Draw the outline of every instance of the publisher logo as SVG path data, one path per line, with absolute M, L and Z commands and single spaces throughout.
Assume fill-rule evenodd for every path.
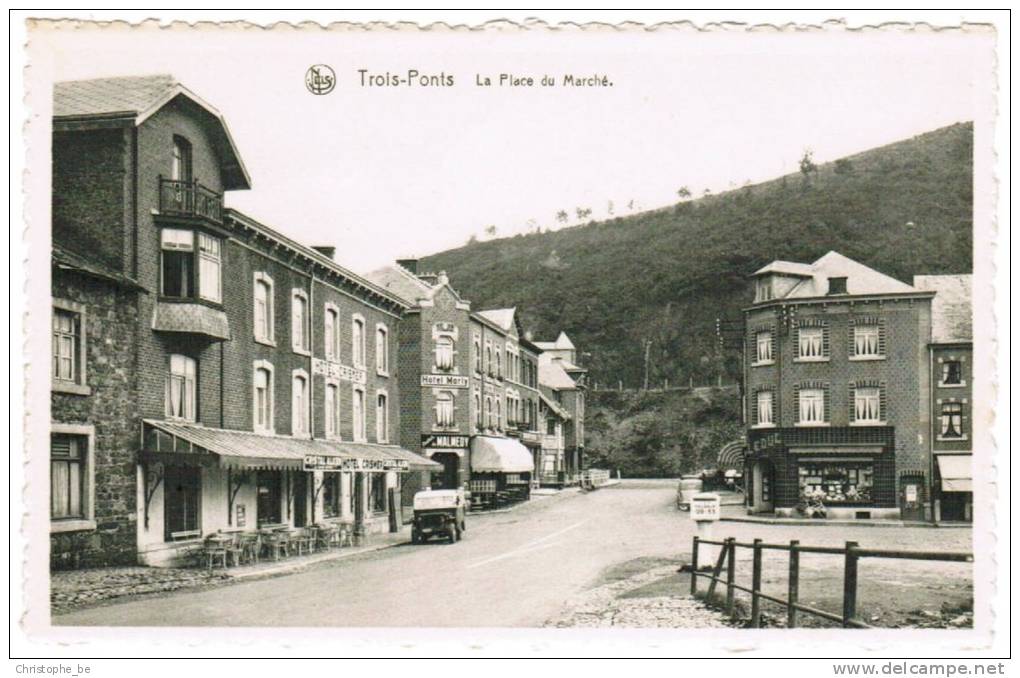
M 336 77 L 334 71 L 330 66 L 323 64 L 317 64 L 310 67 L 307 71 L 305 77 L 305 83 L 307 88 L 312 94 L 319 95 L 324 95 L 329 93 L 334 89 L 336 82 Z

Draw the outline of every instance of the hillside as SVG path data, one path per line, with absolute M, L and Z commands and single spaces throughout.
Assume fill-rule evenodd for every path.
M 737 387 L 723 387 L 661 392 L 607 391 L 593 392 L 588 401 L 586 424 L 586 463 L 591 467 L 619 470 L 626 477 L 678 477 L 683 474 L 716 468 L 719 449 L 742 434 L 739 394 Z
M 425 270 L 446 270 L 462 294 L 477 308 L 518 305 L 526 327 L 543 339 L 564 328 L 580 349 L 591 354 L 586 360 L 595 382 L 639 386 L 643 376 L 644 341 L 651 341 L 651 382 L 705 382 L 724 370 L 734 378 L 739 372 L 738 353 L 719 354 L 715 331 L 716 317 L 737 321 L 752 296 L 747 275 L 774 258 L 808 262 L 833 249 L 907 282 L 916 273 L 970 273 L 972 266 L 972 124 L 961 123 L 791 175 L 662 209 L 555 231 L 473 243 L 424 258 Z

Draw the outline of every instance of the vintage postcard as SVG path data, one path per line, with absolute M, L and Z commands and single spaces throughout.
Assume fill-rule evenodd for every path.
M 993 647 L 995 615 L 1009 615 L 995 571 L 1009 537 L 995 521 L 1009 441 L 992 438 L 997 389 L 1009 389 L 996 353 L 1006 317 L 994 317 L 996 212 L 997 49 L 1002 38 L 990 23 L 850 25 L 844 22 L 751 24 L 466 21 L 464 25 L 144 21 L 25 18 L 26 420 L 11 460 L 24 453 L 22 630 L 49 653 L 137 652 L 145 643 L 261 653 L 348 653 L 452 654 L 509 643 L 598 643 L 591 653 L 793 651 L 808 637 L 825 653 L 925 655 Z

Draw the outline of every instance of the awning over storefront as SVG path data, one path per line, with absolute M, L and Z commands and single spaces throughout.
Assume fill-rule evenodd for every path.
M 534 468 L 534 461 L 532 455 L 526 447 L 516 440 L 509 438 L 482 436 L 475 436 L 471 442 L 471 472 L 486 472 L 515 473 L 532 472 Z
M 289 469 L 335 471 L 378 470 L 437 470 L 442 466 L 426 458 L 396 446 L 297 438 L 258 434 L 252 432 L 212 428 L 190 423 L 150 420 L 143 420 L 143 446 L 139 455 L 142 460 L 193 465 L 206 465 L 237 469 Z
M 941 479 L 942 490 L 946 492 L 972 492 L 972 477 L 971 454 L 943 454 L 935 455 Z
M 720 450 L 717 457 L 717 464 L 720 469 L 727 469 L 742 470 L 744 466 L 744 462 L 746 451 L 746 442 L 743 437 L 725 444 Z

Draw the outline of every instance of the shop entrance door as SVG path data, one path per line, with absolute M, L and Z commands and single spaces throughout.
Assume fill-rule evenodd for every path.
M 308 473 L 300 471 L 294 474 L 294 525 L 297 527 L 304 527 L 307 523 L 308 493 Z
M 282 473 L 278 471 L 258 471 L 257 476 L 257 525 L 282 523 L 282 483 L 281 479 Z
M 432 460 L 442 464 L 443 469 L 433 473 L 431 481 L 433 489 L 456 489 L 460 486 L 459 479 L 459 466 L 460 458 L 454 453 L 447 453 L 437 453 L 432 456 Z
M 924 477 L 919 475 L 905 475 L 900 477 L 900 504 L 902 520 L 921 521 L 925 520 L 925 512 L 923 492 L 924 486 Z

